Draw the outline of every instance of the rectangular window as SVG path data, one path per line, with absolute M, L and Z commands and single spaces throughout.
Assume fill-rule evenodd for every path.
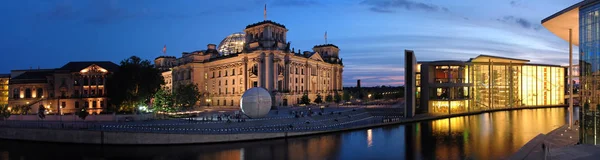
M 92 108 L 97 108 L 97 101 L 92 101 Z
M 77 100 L 75 103 L 75 108 L 79 108 L 79 102 Z
M 232 69 L 232 75 L 235 75 L 235 69 Z
M 66 102 L 61 102 L 61 108 L 66 108 L 67 106 L 66 107 Z
M 100 105 L 100 108 L 104 108 L 104 102 L 103 101 L 99 101 Z

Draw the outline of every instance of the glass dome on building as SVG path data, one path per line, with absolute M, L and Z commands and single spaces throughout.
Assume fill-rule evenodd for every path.
M 220 54 L 223 55 L 227 55 L 237 53 L 242 51 L 245 41 L 245 33 L 241 32 L 237 32 L 239 33 L 234 33 L 228 36 L 220 42 L 217 49 Z

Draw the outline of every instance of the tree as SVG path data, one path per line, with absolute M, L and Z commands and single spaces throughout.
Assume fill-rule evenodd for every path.
M 341 95 L 336 92 L 334 94 L 333 101 L 336 103 L 340 103 L 342 98 Z
M 350 95 L 348 92 L 349 91 L 344 91 L 343 94 L 343 100 L 345 101 L 349 101 L 351 96 Z
M 325 97 L 325 101 L 331 103 L 329 102 L 333 102 L 333 96 L 332 95 L 328 95 Z
M 83 120 L 87 119 L 86 118 L 89 114 L 87 111 L 86 107 L 82 107 L 82 109 L 78 112 L 77 113 L 78 117 L 82 119 Z
M 3 104 L 5 105 L 0 105 L 0 118 L 4 119 L 8 119 L 11 115 L 11 112 L 7 104 Z
M 173 99 L 173 96 L 169 92 L 162 89 L 159 89 L 154 95 L 154 101 L 153 105 L 155 113 L 156 112 L 171 112 L 175 111 Z
M 197 85 L 189 83 L 190 84 L 181 84 L 175 87 L 175 91 L 174 95 L 175 99 L 175 103 L 178 107 L 182 107 L 179 109 L 188 109 L 194 106 L 199 100 L 201 95 Z
M 300 104 L 304 104 L 309 105 L 310 104 L 310 100 L 307 94 L 305 94 L 301 97 L 301 101 Z
M 320 94 L 318 94 L 314 101 L 315 103 L 319 104 L 323 102 L 322 97 Z
M 109 101 L 112 106 L 109 110 L 127 111 L 130 112 L 135 110 L 136 106 L 140 105 L 147 104 L 152 96 L 157 92 L 160 87 L 164 82 L 159 70 L 154 67 L 149 60 L 141 60 L 139 57 L 133 56 L 129 58 L 121 61 L 118 71 L 108 77 L 106 87 L 107 85 L 107 90 Z

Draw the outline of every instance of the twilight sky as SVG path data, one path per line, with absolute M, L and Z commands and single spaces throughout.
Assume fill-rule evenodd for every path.
M 356 79 L 362 79 L 363 86 L 388 85 L 403 85 L 403 49 L 414 50 L 418 61 L 443 60 L 467 60 L 480 54 L 529 59 L 534 63 L 568 65 L 568 43 L 553 35 L 540 24 L 541 19 L 582 0 L 382 0 L 204 0 L 13 0 L 0 5 L 0 50 L 2 54 L 0 73 L 8 73 L 14 69 L 45 68 L 58 68 L 70 61 L 108 60 L 116 63 L 132 55 L 151 60 L 161 55 L 163 46 L 167 44 L 167 54 L 179 57 L 181 52 L 206 49 L 208 43 L 217 44 L 229 34 L 242 31 L 246 25 L 262 21 L 264 3 L 268 6 L 268 19 L 285 25 L 289 29 L 287 38 L 295 49 L 309 50 L 315 45 L 324 43 L 324 32 L 328 31 L 328 41 L 340 47 L 340 55 L 344 60 L 344 86 L 354 86 Z

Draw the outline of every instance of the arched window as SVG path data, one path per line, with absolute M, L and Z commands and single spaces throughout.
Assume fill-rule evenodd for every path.
M 232 69 L 232 74 L 230 75 L 235 75 L 235 69 Z
M 32 92 L 30 88 L 26 88 L 28 89 L 25 89 L 25 98 L 31 98 L 32 96 Z
M 41 88 L 37 88 L 36 93 L 36 97 L 37 97 L 41 98 L 43 95 L 43 89 Z
M 232 99 L 231 101 L 231 105 L 233 106 L 234 105 L 234 101 Z

